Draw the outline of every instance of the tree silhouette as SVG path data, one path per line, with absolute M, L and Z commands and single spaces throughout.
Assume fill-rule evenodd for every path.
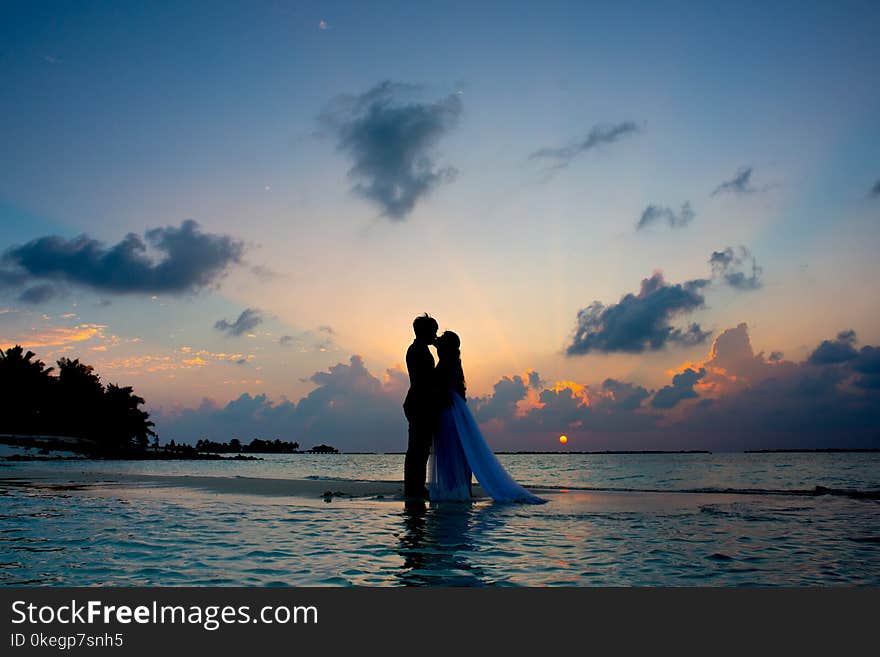
M 77 359 L 61 358 L 57 363 L 59 370 L 56 405 L 59 411 L 58 422 L 59 433 L 96 440 L 103 427 L 103 399 L 105 391 L 98 375 L 94 373 L 94 368 L 81 362 Z
M 0 348 L 0 397 L 3 403 L 2 430 L 12 433 L 32 433 L 31 429 L 45 430 L 50 418 L 43 402 L 51 395 L 50 388 L 55 377 L 51 377 L 52 367 L 47 368 L 41 360 L 34 360 L 35 354 L 30 351 L 25 352 L 21 346 L 15 346 L 4 351 Z
M 92 367 L 76 359 L 62 358 L 57 361 L 58 375 L 52 376 L 53 368 L 47 367 L 30 351 L 25 352 L 20 345 L 4 350 L 0 349 L 0 399 L 4 405 L 0 417 L 0 432 L 21 435 L 54 435 L 80 438 L 79 450 L 105 455 L 144 452 L 148 446 L 150 437 L 156 437 L 148 412 L 139 409 L 146 401 L 133 393 L 133 388 L 111 384 L 104 386 Z
M 149 414 L 138 407 L 146 403 L 142 397 L 133 394 L 133 390 L 131 386 L 121 387 L 110 383 L 106 388 L 103 403 L 105 410 L 105 426 L 110 427 L 119 432 L 120 439 L 141 450 L 146 450 L 149 444 L 149 438 L 156 435 L 152 429 L 155 425 L 149 419 Z

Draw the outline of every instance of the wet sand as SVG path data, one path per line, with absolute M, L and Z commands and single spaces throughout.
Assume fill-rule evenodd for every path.
M 303 502 L 352 500 L 403 503 L 403 481 L 377 481 L 322 478 L 290 479 L 234 476 L 158 475 L 109 472 L 60 472 L 49 470 L 33 470 L 21 477 L 0 477 L 0 487 L 15 487 L 61 491 L 93 493 L 110 492 L 149 493 L 183 494 L 187 491 L 219 495 L 246 497 L 250 496 L 299 499 Z M 730 493 L 627 492 L 586 490 L 574 488 L 547 488 L 531 487 L 532 492 L 548 500 L 555 506 L 577 507 L 581 511 L 603 512 L 665 510 L 695 508 L 702 504 L 731 502 L 741 496 Z M 476 483 L 473 488 L 474 502 L 492 502 Z

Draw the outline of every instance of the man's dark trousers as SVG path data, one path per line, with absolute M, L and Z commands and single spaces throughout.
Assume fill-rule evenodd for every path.
M 406 412 L 407 419 L 409 424 L 408 437 L 408 444 L 404 467 L 404 492 L 407 497 L 423 497 L 426 491 L 425 486 L 427 471 L 427 467 L 434 430 L 434 423 L 431 414 L 423 411 L 419 413 L 413 412 Z

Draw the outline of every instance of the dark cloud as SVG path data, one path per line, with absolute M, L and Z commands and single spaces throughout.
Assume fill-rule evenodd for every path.
M 783 360 L 784 354 L 782 351 L 772 351 L 769 356 L 768 359 L 769 362 L 778 362 Z
M 516 413 L 516 404 L 525 399 L 529 388 L 529 383 L 520 376 L 516 375 L 512 377 L 506 376 L 494 384 L 493 394 L 474 399 L 475 407 L 475 415 L 479 423 L 494 419 L 509 419 Z
M 743 167 L 738 170 L 733 178 L 720 184 L 711 194 L 712 197 L 722 193 L 731 193 L 739 195 L 755 193 L 759 190 L 752 185 L 751 178 L 753 170 L 752 167 Z
M 672 208 L 659 206 L 653 204 L 646 207 L 636 225 L 636 230 L 640 230 L 654 223 L 667 223 L 670 228 L 681 228 L 686 226 L 694 219 L 695 215 L 690 203 L 686 201 L 681 207 L 680 211 L 677 214 Z
M 858 357 L 858 353 L 855 348 L 856 336 L 853 330 L 841 331 L 835 340 L 824 340 L 812 353 L 808 359 L 809 363 L 815 365 L 827 365 L 838 364 L 853 360 Z
M 659 350 L 672 343 L 688 346 L 704 342 L 711 333 L 702 330 L 696 322 L 683 329 L 671 326 L 670 321 L 677 316 L 690 313 L 702 307 L 705 300 L 700 290 L 710 282 L 704 279 L 688 281 L 682 284 L 666 284 L 661 273 L 657 272 L 649 278 L 643 279 L 639 294 L 625 294 L 618 303 L 606 306 L 597 300 L 578 312 L 577 324 L 574 338 L 565 351 L 569 356 L 584 354 L 594 351 L 603 352 L 625 352 L 638 353 L 647 350 Z
M 258 308 L 245 308 L 234 322 L 230 322 L 225 319 L 218 320 L 214 325 L 214 328 L 231 336 L 240 336 L 251 331 L 264 321 L 263 313 Z
M 283 335 L 278 338 L 278 343 L 283 346 L 288 346 L 294 341 L 294 337 L 290 335 Z
M 613 143 L 622 138 L 639 132 L 639 128 L 632 120 L 612 125 L 600 125 L 594 126 L 587 136 L 562 147 L 548 147 L 542 148 L 530 154 L 529 159 L 545 159 L 553 162 L 553 168 L 559 168 L 568 166 L 572 160 L 581 154 L 600 146 Z
M 538 389 L 544 385 L 543 381 L 538 373 L 534 371 L 528 371 L 528 387 Z
M 880 197 L 880 180 L 878 180 L 872 187 L 869 195 L 872 197 Z
M 683 400 L 698 397 L 694 387 L 699 380 L 705 375 L 706 370 L 702 368 L 698 371 L 691 368 L 687 368 L 682 372 L 675 375 L 672 380 L 672 384 L 664 387 L 657 391 L 651 401 L 651 405 L 656 408 L 668 409 L 673 407 Z
M 0 269 L 0 289 L 16 287 L 27 283 L 28 279 L 28 276 L 21 272 L 11 271 L 3 269 Z
M 63 293 L 57 286 L 50 283 L 43 283 L 28 288 L 18 296 L 18 300 L 24 303 L 31 304 L 41 304 L 59 296 Z
M 406 428 L 401 406 L 408 384 L 406 373 L 399 370 L 387 370 L 382 381 L 367 370 L 361 357 L 356 355 L 347 363 L 338 363 L 325 372 L 317 372 L 309 379 L 317 387 L 297 402 L 282 400 L 274 403 L 265 395 L 245 394 L 221 407 L 207 400 L 199 407 L 155 416 L 164 440 L 194 443 L 200 437 L 224 441 L 236 436 L 245 443 L 256 437 L 297 441 L 305 448 L 321 443 L 327 443 L 346 451 L 399 450 L 406 449 Z
M 69 283 L 102 292 L 155 294 L 160 293 L 178 294 L 197 291 L 218 281 L 232 265 L 240 263 L 244 249 L 243 243 L 229 236 L 202 232 L 195 221 L 187 220 L 178 227 L 157 228 L 146 231 L 143 237 L 130 233 L 119 243 L 110 247 L 85 235 L 70 240 L 57 236 L 46 236 L 7 250 L 1 259 L 6 270 L 0 272 L 0 282 L 6 285 L 27 283 Z
M 337 148 L 353 161 L 348 175 L 355 180 L 354 192 L 378 205 L 383 215 L 393 221 L 404 221 L 419 201 L 440 184 L 451 180 L 457 174 L 453 167 L 438 168 L 434 161 L 433 149 L 437 142 L 457 125 L 462 112 L 462 101 L 457 93 L 432 103 L 407 100 L 419 87 L 386 81 L 360 95 L 340 97 L 326 108 L 320 119 L 337 140 Z
M 852 363 L 852 369 L 860 375 L 855 382 L 858 387 L 875 390 L 880 390 L 880 347 L 866 346 L 860 350 L 857 358 Z
M 651 394 L 643 387 L 630 383 L 608 378 L 602 384 L 602 390 L 611 394 L 604 401 L 605 405 L 627 411 L 633 411 L 639 408 L 644 400 L 648 398 Z
M 729 285 L 740 290 L 754 290 L 762 287 L 762 268 L 758 266 L 755 258 L 745 246 L 739 246 L 737 250 L 727 246 L 723 251 L 716 251 L 712 253 L 709 260 L 714 276 L 724 281 Z

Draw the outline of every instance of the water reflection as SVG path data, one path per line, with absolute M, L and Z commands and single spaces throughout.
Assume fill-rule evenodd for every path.
M 497 580 L 480 567 L 471 563 L 470 554 L 478 550 L 478 538 L 485 539 L 488 533 L 502 522 L 497 505 L 478 505 L 471 502 L 445 502 L 428 504 L 423 501 L 406 502 L 402 514 L 403 531 L 399 536 L 399 553 L 404 560 L 396 576 L 399 583 L 406 586 L 484 586 L 498 584 Z

